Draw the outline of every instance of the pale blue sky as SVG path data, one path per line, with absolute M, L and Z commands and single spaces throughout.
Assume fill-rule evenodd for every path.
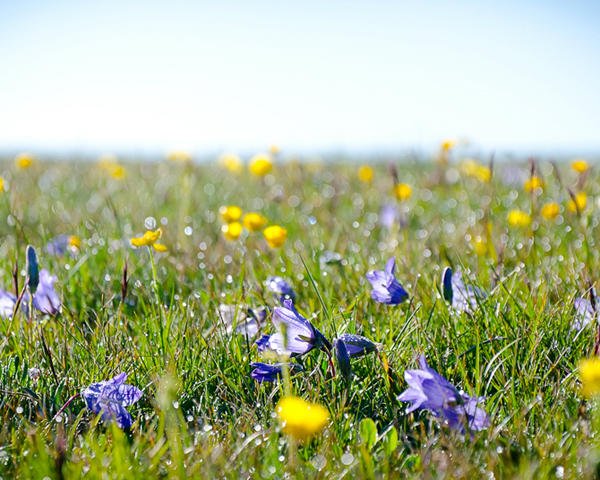
M 568 1 L 462 1 L 232 1 L 158 2 L 10 1 L 0 0 L 0 149 L 50 149 L 114 150 L 187 148 L 195 150 L 258 149 L 274 143 L 291 150 L 386 149 L 397 147 L 433 148 L 442 138 L 465 137 L 488 149 L 600 150 L 600 2 Z

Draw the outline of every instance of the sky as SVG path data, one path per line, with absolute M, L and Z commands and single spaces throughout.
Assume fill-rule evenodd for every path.
M 294 151 L 344 150 L 361 151 L 401 148 L 435 148 L 445 138 L 465 138 L 484 149 L 600 151 L 600 2 L 586 1 L 309 1 L 78 1 L 0 1 L 0 149 L 111 151 L 186 149 L 200 151 L 263 149 L 272 144 Z

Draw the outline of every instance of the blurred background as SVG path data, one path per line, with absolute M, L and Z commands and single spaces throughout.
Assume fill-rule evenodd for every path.
M 600 153 L 600 1 L 495 1 L 301 1 L 90 2 L 25 0 L 17 2 L 0 1 L 0 152 L 8 155 L 25 149 L 36 153 L 97 155 L 105 152 L 152 155 L 179 148 L 207 155 L 224 151 L 251 152 L 275 144 L 292 153 L 341 152 L 365 154 L 405 150 L 434 151 L 445 138 L 460 139 L 486 151 L 591 155 Z

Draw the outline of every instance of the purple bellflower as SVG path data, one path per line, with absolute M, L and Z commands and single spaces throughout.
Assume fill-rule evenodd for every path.
M 377 350 L 377 345 L 373 342 L 365 337 L 359 335 L 344 333 L 334 340 L 333 346 L 334 352 L 338 366 L 343 377 L 347 379 L 351 378 L 352 372 L 350 366 L 350 359 L 354 357 L 359 357 L 375 351 Z
M 386 204 L 382 206 L 379 215 L 379 223 L 384 227 L 389 230 L 398 222 L 399 218 L 399 214 L 397 206 L 393 204 Z
M 62 234 L 55 237 L 48 242 L 45 247 L 46 252 L 51 255 L 58 256 L 62 256 L 68 253 L 74 256 L 78 251 L 78 245 L 80 241 L 77 236 Z
M 442 276 L 442 288 L 444 299 L 449 302 L 454 311 L 472 313 L 477 309 L 478 302 L 485 298 L 485 292 L 479 288 L 465 285 L 462 279 L 462 275 L 460 271 L 453 272 L 451 268 L 449 267 L 444 269 Z
M 372 287 L 371 296 L 375 301 L 391 305 L 396 305 L 401 303 L 408 299 L 408 294 L 394 276 L 395 266 L 395 258 L 392 257 L 387 261 L 385 270 L 381 271 L 376 270 L 367 272 L 366 276 L 367 280 L 371 283 Z
M 600 303 L 600 297 L 597 296 L 594 287 L 590 291 L 590 300 L 580 297 L 574 299 L 574 306 L 576 311 L 574 320 L 572 326 L 574 330 L 581 330 L 591 323 L 600 319 L 599 311 Z
M 296 295 L 293 289 L 289 283 L 280 276 L 271 276 L 267 278 L 266 285 L 267 289 L 278 296 L 279 300 L 283 303 L 287 299 L 291 299 L 293 303 L 296 299 Z
M 124 383 L 127 377 L 127 373 L 122 373 L 109 380 L 92 384 L 81 392 L 88 408 L 95 414 L 101 414 L 101 418 L 105 422 L 115 421 L 119 427 L 126 430 L 130 429 L 132 422 L 132 417 L 125 408 L 137 402 L 143 394 L 137 387 L 130 385 Z
M 39 311 L 44 314 L 55 315 L 61 311 L 61 301 L 54 287 L 57 277 L 51 275 L 47 270 L 42 269 L 39 274 L 39 283 L 36 291 L 33 296 L 33 306 Z
M 298 313 L 290 299 L 286 299 L 283 303 L 284 306 L 274 308 L 272 319 L 274 325 L 279 329 L 279 332 L 269 336 L 264 336 L 256 342 L 261 352 L 265 350 L 271 350 L 280 355 L 298 356 L 306 353 L 315 348 L 323 348 L 327 350 L 331 350 L 331 345 L 321 332 L 317 329 L 306 319 Z
M 477 405 L 483 402 L 484 397 L 471 397 L 459 391 L 446 379 L 428 366 L 424 356 L 420 356 L 419 361 L 420 370 L 405 370 L 405 379 L 409 387 L 399 396 L 398 400 L 411 403 L 405 413 L 409 413 L 419 409 L 429 411 L 436 417 L 441 419 L 451 428 L 461 432 L 470 431 L 478 431 L 486 429 L 490 423 L 486 412 Z
M 16 297 L 10 293 L 0 289 L 0 318 L 12 318 L 13 313 L 16 301 Z
M 295 363 L 290 363 L 286 364 L 282 363 L 270 364 L 259 362 L 255 362 L 250 365 L 253 369 L 251 373 L 252 378 L 260 383 L 265 382 L 275 382 L 279 376 L 281 376 L 284 365 L 286 365 L 289 370 L 290 374 L 292 374 L 302 370 L 302 366 Z

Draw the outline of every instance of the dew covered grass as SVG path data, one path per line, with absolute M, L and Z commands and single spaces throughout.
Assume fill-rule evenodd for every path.
M 567 164 L 540 162 L 534 166 L 544 186 L 527 193 L 523 184 L 532 176 L 529 162 L 496 165 L 489 183 L 466 168 L 408 161 L 391 165 L 375 163 L 372 182 L 360 182 L 356 164 L 281 162 L 265 177 L 233 173 L 215 163 L 198 165 L 187 162 L 123 163 L 125 174 L 94 164 L 71 161 L 37 162 L 22 169 L 6 158 L 0 166 L 5 188 L 0 195 L 0 288 L 15 293 L 14 268 L 20 291 L 26 280 L 25 249 L 29 243 L 37 249 L 40 266 L 55 274 L 63 311 L 55 316 L 17 314 L 12 318 L 0 318 L 0 476 L 28 478 L 372 478 L 390 476 L 401 478 L 595 478 L 600 460 L 598 405 L 582 398 L 577 370 L 579 361 L 593 354 L 597 325 L 574 329 L 574 298 L 586 297 L 600 270 L 597 243 L 600 217 L 598 172 L 575 173 Z M 378 353 L 352 360 L 353 379 L 345 381 L 323 352 L 311 351 L 299 360 L 305 369 L 286 382 L 258 383 L 250 377 L 250 363 L 262 359 L 252 338 L 228 330 L 217 313 L 220 304 L 274 308 L 279 302 L 264 286 L 271 275 L 283 276 L 297 292 L 296 307 L 330 340 L 343 333 L 358 333 L 380 344 Z M 396 399 L 407 387 L 403 371 L 414 368 L 419 354 L 426 355 L 429 365 L 470 396 L 486 396 L 483 406 L 490 417 L 490 428 L 469 435 L 453 430 L 424 410 L 405 415 L 407 404 Z M 129 433 L 91 413 L 80 396 L 68 401 L 91 384 L 122 373 L 145 394 L 129 409 L 134 423 Z M 309 441 L 297 444 L 284 434 L 274 411 L 285 390 L 327 408 L 330 418 L 328 426 Z M 283 247 L 271 249 L 260 232 L 245 232 L 233 242 L 223 237 L 219 207 L 234 204 L 288 230 Z M 466 284 L 483 288 L 488 294 L 471 313 L 456 313 L 443 299 L 439 280 L 446 266 L 461 270 Z M 382 268 L 389 257 L 396 257 L 396 276 L 410 295 L 400 306 L 377 303 L 371 297 L 366 271 Z M 166 253 L 130 246 L 130 238 L 143 234 L 148 216 L 161 227 Z M 81 238 L 80 251 L 59 256 L 44 250 L 49 241 L 62 233 Z M 506 215 L 516 208 L 531 215 L 531 224 L 510 226 Z M 578 191 L 587 193 L 586 207 L 571 212 L 567 205 Z M 561 210 L 555 219 L 544 219 L 540 209 L 547 202 L 557 202 Z M 392 226 L 381 225 L 381 209 L 392 204 L 397 214 Z M 395 181 L 409 184 L 412 194 L 400 201 L 393 195 Z M 268 316 L 261 333 L 275 332 Z

